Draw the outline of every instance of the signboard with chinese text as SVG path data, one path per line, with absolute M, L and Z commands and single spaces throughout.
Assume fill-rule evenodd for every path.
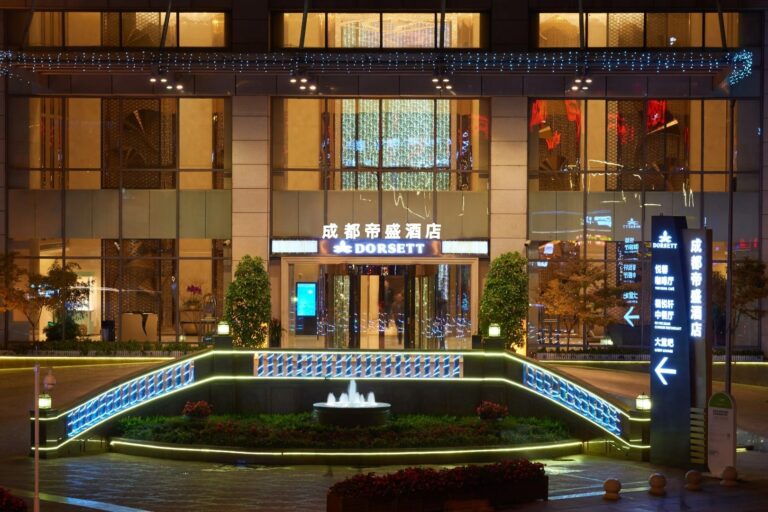
M 392 223 L 383 225 L 376 223 L 347 223 L 342 226 L 332 222 L 323 226 L 322 239 L 345 239 L 349 240 L 368 239 L 383 239 L 387 240 L 398 239 L 421 240 L 419 239 L 436 240 L 441 239 L 441 224 L 429 223 L 423 226 L 419 223 L 406 223 L 402 226 L 398 223 Z
M 687 230 L 685 217 L 658 216 L 652 218 L 651 261 L 651 362 L 650 369 L 652 406 L 651 417 L 651 461 L 655 463 L 687 467 L 690 461 L 690 416 L 692 407 L 702 407 L 701 400 L 707 397 L 710 355 L 707 349 L 708 334 L 706 309 L 709 302 L 709 287 L 711 268 L 711 234 L 705 230 Z

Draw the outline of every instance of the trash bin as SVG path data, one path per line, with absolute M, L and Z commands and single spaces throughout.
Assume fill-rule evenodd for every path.
M 102 341 L 115 341 L 115 320 L 101 320 L 101 337 Z

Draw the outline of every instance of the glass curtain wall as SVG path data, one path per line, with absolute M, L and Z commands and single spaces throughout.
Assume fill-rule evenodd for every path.
M 489 143 L 488 102 L 483 100 L 383 99 L 349 99 L 274 99 L 272 107 L 272 236 L 277 237 L 319 237 L 324 223 L 334 222 L 343 226 L 346 222 L 375 223 L 442 222 L 442 238 L 488 238 L 488 195 Z
M 308 13 L 304 44 L 305 48 L 436 48 L 439 44 L 439 30 L 440 24 L 439 13 L 380 13 L 374 12 L 362 13 Z M 458 13 L 454 12 L 445 14 L 444 48 L 482 48 L 485 44 L 481 13 Z M 303 13 L 281 13 L 274 28 L 274 45 L 283 48 L 295 48 L 299 47 Z
M 79 12 L 37 11 L 33 13 L 26 45 L 34 47 L 97 47 L 101 46 L 133 48 L 138 47 L 159 48 L 166 12 Z M 169 21 L 165 47 L 225 47 L 227 43 L 226 16 L 224 12 L 172 12 Z M 18 20 L 26 25 L 26 18 Z
M 8 248 L 17 254 L 20 266 L 32 274 L 46 274 L 54 263 L 75 264 L 78 275 L 89 291 L 88 303 L 76 315 L 80 337 L 143 341 L 174 340 L 182 334 L 194 339 L 213 327 L 213 321 L 220 316 L 230 264 L 229 241 L 231 234 L 231 177 L 229 157 L 229 102 L 223 99 L 45 98 L 11 97 L 8 107 L 15 122 L 9 127 L 8 141 L 19 150 L 10 153 L 7 175 L 8 219 Z M 32 339 L 31 327 L 20 312 L 12 312 L 9 339 L 13 341 Z M 52 313 L 44 312 L 33 334 L 38 340 Z
M 735 176 L 733 234 L 734 259 L 759 258 L 760 154 L 760 102 L 755 100 L 686 100 L 661 98 L 644 100 L 611 100 L 537 99 L 530 102 L 529 129 L 529 245 L 531 309 L 529 317 L 530 335 L 544 343 L 565 343 L 567 328 L 563 320 L 548 313 L 539 299 L 557 273 L 557 266 L 573 258 L 584 258 L 605 272 L 608 285 L 630 285 L 624 298 L 639 316 L 633 328 L 622 320 L 587 334 L 594 342 L 609 336 L 615 345 L 646 345 L 649 332 L 650 220 L 655 215 L 679 215 L 687 217 L 688 227 L 713 229 L 714 271 L 726 275 L 728 172 L 731 165 Z M 745 319 L 739 325 L 735 343 L 750 347 L 758 343 L 757 322 Z M 722 345 L 724 333 L 722 306 L 715 305 L 715 342 Z M 581 331 L 575 330 L 580 343 Z
M 585 39 L 587 47 L 645 47 L 649 48 L 692 47 L 718 48 L 722 46 L 718 16 L 716 12 L 660 13 L 625 12 L 619 13 L 592 13 L 584 14 Z M 538 13 L 538 48 L 576 48 L 580 46 L 579 13 Z M 761 16 L 758 12 L 729 12 L 723 14 L 727 47 L 761 46 L 762 37 Z

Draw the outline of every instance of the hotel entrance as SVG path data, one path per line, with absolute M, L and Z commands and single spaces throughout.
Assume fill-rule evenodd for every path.
M 414 264 L 384 261 L 359 263 L 355 261 L 285 262 L 283 267 L 287 272 L 287 288 L 291 293 L 288 301 L 283 301 L 283 336 L 283 346 L 293 348 L 327 348 L 377 350 L 419 349 L 430 350 L 469 348 L 477 311 L 476 288 L 476 259 L 465 262 L 429 262 Z

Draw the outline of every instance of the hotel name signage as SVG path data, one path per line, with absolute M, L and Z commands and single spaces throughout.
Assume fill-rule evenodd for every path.
M 348 223 L 342 228 L 334 222 L 323 226 L 322 238 L 319 244 L 319 253 L 324 255 L 355 256 L 440 256 L 440 246 L 441 224 L 430 223 L 423 226 L 419 223 L 407 223 L 402 226 L 398 223 L 385 224 L 382 234 L 382 225 L 375 223 L 362 224 L 358 223 Z
M 389 240 L 385 239 L 355 240 L 321 240 L 319 244 L 319 253 L 324 255 L 353 256 L 434 256 L 440 255 L 440 242 L 436 240 Z
M 711 230 L 686 230 L 686 217 L 657 216 L 652 218 L 651 269 L 652 282 L 651 311 L 651 395 L 653 402 L 651 417 L 651 462 L 686 467 L 690 462 L 690 448 L 689 444 L 691 408 L 703 408 L 709 393 L 710 360 L 708 322 L 710 274 L 712 270 L 711 257 Z

